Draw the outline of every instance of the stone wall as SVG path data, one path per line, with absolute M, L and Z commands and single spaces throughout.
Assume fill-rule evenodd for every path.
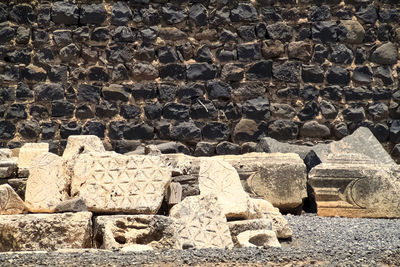
M 397 1 L 347 0 L 286 0 L 282 1 L 266 0 L 249 1 L 215 0 L 166 1 L 162 0 L 133 0 L 129 1 L 20 1 L 0 3 L 0 147 L 17 147 L 26 142 L 49 141 L 51 151 L 61 153 L 70 134 L 94 134 L 103 139 L 105 144 L 119 152 L 134 150 L 141 142 L 178 141 L 193 150 L 199 142 L 214 151 L 217 143 L 217 153 L 241 153 L 240 143 L 256 141 L 265 135 L 281 140 L 312 140 L 339 139 L 349 134 L 361 125 L 369 127 L 381 142 L 389 142 L 392 146 L 400 141 L 400 92 L 398 88 L 400 25 L 400 7 L 395 5 Z

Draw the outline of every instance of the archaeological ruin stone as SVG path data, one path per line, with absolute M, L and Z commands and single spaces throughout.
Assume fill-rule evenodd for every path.
M 169 186 L 167 191 L 166 198 L 167 202 L 169 205 L 173 205 L 178 203 L 181 202 L 182 198 L 182 186 L 181 184 L 176 182 L 172 182 Z
M 281 246 L 278 240 L 274 231 L 270 230 L 248 230 L 241 233 L 237 236 L 239 247 L 281 247 Z
M 224 213 L 227 218 L 247 218 L 249 215 L 249 198 L 247 194 L 243 189 L 237 171 L 228 163 L 223 160 L 214 158 L 202 158 L 200 163 L 199 182 L 200 195 L 214 194 L 218 197 L 218 201 L 223 210 Z
M 247 180 L 247 185 L 251 196 L 264 198 L 270 202 L 276 207 L 283 210 L 290 210 L 295 209 L 302 205 L 303 198 L 307 197 L 306 186 L 306 168 L 302 160 L 297 154 L 291 153 L 281 154 L 283 153 L 257 153 L 255 152 L 242 155 L 235 155 L 217 156 L 216 158 L 222 159 L 232 165 L 237 171 L 242 179 Z
M 147 246 L 151 249 L 172 249 L 176 248 L 174 219 L 159 215 L 114 215 L 112 216 L 97 216 L 94 220 L 94 230 L 93 235 L 94 239 L 94 247 L 98 248 L 111 250 L 118 249 L 132 250 L 134 245 L 138 249 L 137 245 L 143 245 Z
M 97 212 L 123 212 L 135 214 L 156 214 L 164 197 L 165 192 L 171 181 L 171 172 L 164 164 L 162 159 L 158 156 L 146 156 L 142 155 L 130 156 L 121 155 L 114 152 L 105 152 L 101 153 L 92 152 L 79 155 L 73 168 L 71 183 L 71 196 L 84 199 L 89 210 Z
M 318 215 L 323 216 L 367 217 L 380 218 L 378 217 L 392 218 L 396 218 L 400 217 L 400 179 L 399 181 L 400 170 L 397 165 L 387 164 L 383 164 L 364 155 L 352 153 L 338 153 L 328 155 L 325 162 L 313 168 L 309 174 L 309 182 L 315 193 L 315 198 L 317 203 Z
M 67 161 L 68 161 L 79 155 L 80 153 L 87 152 L 104 152 L 105 150 L 103 144 L 100 139 L 100 138 L 94 135 L 72 135 L 68 137 L 68 139 L 67 144 L 63 154 L 63 159 Z
M 47 214 L 6 215 L 0 216 L 0 252 L 9 251 L 42 250 L 53 250 L 71 248 L 91 248 L 92 224 L 92 214 L 89 212 L 81 212 L 79 213 Z
M 84 200 L 80 198 L 72 198 L 74 199 L 69 199 L 62 202 L 58 204 L 57 205 L 55 208 L 55 212 L 79 212 L 86 211 L 88 210 L 86 204 Z
M 17 171 L 18 158 L 14 157 L 10 158 L 6 158 L 2 159 L 0 157 L 0 179 L 5 178 L 9 178 L 14 177 Z
M 25 206 L 23 201 L 13 189 L 10 185 L 6 184 L 2 184 L 4 185 L 0 185 L 0 215 L 8 215 L 24 213 L 22 212 L 25 210 Z
M 170 211 L 170 216 L 176 220 L 176 239 L 178 248 L 191 247 L 200 249 L 201 248 L 232 248 L 233 244 L 226 218 L 222 208 L 218 201 L 217 196 L 213 195 L 208 195 L 204 196 L 193 196 L 185 198 L 184 200 L 173 207 Z
M 70 182 L 70 180 L 65 171 L 64 167 L 64 163 L 61 157 L 49 152 L 43 153 L 31 162 L 29 170 L 29 175 L 26 186 L 25 199 L 26 208 L 31 212 L 54 212 L 55 206 L 68 198 L 68 189 Z
M 239 243 L 237 238 L 240 233 L 251 230 L 273 230 L 272 221 L 273 220 L 264 218 L 262 219 L 241 220 L 235 221 L 229 221 L 228 224 L 232 238 L 235 247 L 240 247 Z M 276 238 L 276 233 L 275 236 Z
M 49 151 L 49 144 L 47 143 L 26 143 L 21 147 L 19 151 L 18 162 L 18 168 L 21 169 L 27 169 L 29 170 L 31 164 L 37 156 L 38 156 Z

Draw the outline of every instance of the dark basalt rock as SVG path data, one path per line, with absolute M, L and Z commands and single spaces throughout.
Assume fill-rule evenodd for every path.
M 320 66 L 318 65 L 303 65 L 302 68 L 302 78 L 303 82 L 308 83 L 323 83 L 324 79 L 324 73 Z
M 24 104 L 12 104 L 12 105 L 8 107 L 5 113 L 5 118 L 7 119 L 11 119 L 22 120 L 27 118 L 27 115 Z
M 117 84 L 110 84 L 110 86 L 102 88 L 102 93 L 103 97 L 105 100 L 114 101 L 124 101 L 124 102 L 128 101 L 130 93 L 130 89 L 124 86 Z
M 340 45 L 333 46 L 332 51 L 330 58 L 330 59 L 333 63 L 346 64 L 351 64 L 353 60 L 353 52 L 347 46 L 343 44 L 338 44 Z
M 378 16 L 376 8 L 372 5 L 362 5 L 357 8 L 355 15 L 360 19 L 366 23 L 370 24 L 374 24 L 378 18 Z
M 80 10 L 80 18 L 79 22 L 82 24 L 86 24 L 101 25 L 105 20 L 107 16 L 107 13 L 103 4 L 82 4 Z
M 312 6 L 309 11 L 308 16 L 308 17 L 310 21 L 322 21 L 329 20 L 331 16 L 330 11 L 330 7 L 326 5 L 321 5 L 323 6 Z
M 317 104 L 315 101 L 311 101 L 307 103 L 306 104 L 302 110 L 301 109 L 297 116 L 302 121 L 312 120 L 314 118 L 319 115 L 319 109 Z
M 106 127 L 104 123 L 103 122 L 95 121 L 88 121 L 83 127 L 82 134 L 87 135 L 95 135 L 99 137 L 100 138 L 104 138 L 105 136 L 104 132 L 105 134 Z
M 350 82 L 350 71 L 342 67 L 335 65 L 330 68 L 329 68 L 327 72 L 326 79 L 329 84 L 340 85 L 348 85 Z
M 9 87 L 0 87 L 0 98 L 2 101 L 13 102 L 15 99 L 15 93 L 16 95 L 14 88 L 11 86 L 7 86 Z
M 128 140 L 150 140 L 154 138 L 154 127 L 147 125 L 149 124 L 143 123 L 138 124 L 134 123 L 127 123 L 125 127 L 123 133 L 124 138 Z
M 134 42 L 136 38 L 136 36 L 132 30 L 131 29 L 131 28 L 124 26 L 119 26 L 113 31 L 112 38 L 113 40 L 117 42 Z M 108 35 L 108 31 L 104 31 L 104 37 L 96 37 L 102 41 L 106 41 L 110 38 L 105 34 L 107 33 Z M 92 36 L 93 38 L 93 33 Z M 154 50 L 153 53 L 154 55 Z
M 342 111 L 343 118 L 347 121 L 354 122 L 356 122 L 364 120 L 365 116 L 365 111 L 363 107 L 359 106 L 352 106 L 354 107 L 350 107 Z
M 182 141 L 187 141 L 200 140 L 201 138 L 201 131 L 193 122 L 189 121 L 185 122 L 179 122 L 172 125 L 170 135 L 173 140 Z
M 41 130 L 40 126 L 38 122 L 34 120 L 29 120 L 21 123 L 18 127 L 18 131 L 21 136 L 26 139 L 37 139 L 39 136 L 41 132 Z
M 15 135 L 16 129 L 16 128 L 12 122 L 5 120 L 0 120 L 0 139 L 2 140 L 6 140 L 13 139 Z
M 299 81 L 300 77 L 300 64 L 299 62 L 291 61 L 287 61 L 282 63 L 274 62 L 273 67 L 273 76 L 279 80 L 287 82 L 291 82 L 295 83 Z
M 367 86 L 362 86 L 358 87 L 352 87 L 345 90 L 344 89 L 344 94 L 347 101 L 371 99 L 373 95 L 373 91 L 372 91 L 371 87 Z
M 190 80 L 211 80 L 215 78 L 216 74 L 216 66 L 205 63 L 193 63 L 195 64 L 191 64 L 187 65 L 187 79 Z
M 79 9 L 77 5 L 76 4 L 59 1 L 53 4 L 51 11 L 51 17 L 53 22 L 57 24 L 74 25 L 78 24 L 79 18 Z
M 60 136 L 62 139 L 66 139 L 71 135 L 80 135 L 82 131 L 82 127 L 80 123 L 76 121 L 71 121 L 67 122 L 63 122 L 60 127 Z
M 208 98 L 211 99 L 215 99 L 226 100 L 230 99 L 232 89 L 230 85 L 227 83 L 215 80 L 212 80 L 207 82 L 206 91 L 207 89 Z
M 230 18 L 232 22 L 249 22 L 254 21 L 258 19 L 258 14 L 257 10 L 252 4 L 246 3 L 239 3 L 237 7 L 231 10 Z
M 18 4 L 14 6 L 13 7 L 10 12 L 9 15 L 10 20 L 15 22 L 18 24 L 32 24 L 35 22 L 36 18 L 34 11 L 31 5 L 27 4 Z
M 167 5 L 162 7 L 162 17 L 164 21 L 168 24 L 175 24 L 179 23 L 183 21 L 187 18 L 187 15 L 185 11 L 173 5 Z
M 269 100 L 261 97 L 245 101 L 242 108 L 243 115 L 247 118 L 255 120 L 268 120 L 270 116 L 270 111 Z
M 372 82 L 372 76 L 373 74 L 371 68 L 368 66 L 364 66 L 362 67 L 356 67 L 354 70 L 353 75 L 352 77 L 353 81 L 363 84 L 368 84 Z
M 32 105 L 30 108 L 29 114 L 33 117 L 37 119 L 47 119 L 49 117 L 49 113 L 48 109 L 44 106 L 43 105 L 39 105 L 35 104 L 37 105 Z
M 171 63 L 173 64 L 169 64 L 162 66 L 159 67 L 159 74 L 160 78 L 168 80 L 185 80 L 187 75 L 187 69 L 185 65 L 183 64 L 177 64 Z M 192 79 L 196 78 L 199 76 L 207 74 L 208 73 L 199 73 L 202 71 L 206 72 L 206 70 L 205 69 L 201 69 L 197 66 L 193 66 L 190 70 L 191 75 Z M 191 64 L 194 65 L 198 65 L 196 64 Z
M 120 108 L 120 115 L 124 118 L 128 120 L 131 119 L 137 119 L 139 118 L 141 114 L 141 110 L 140 107 L 134 105 L 128 104 L 122 104 Z
M 312 30 L 312 39 L 317 42 L 323 42 L 321 43 L 332 42 L 336 42 L 338 37 L 337 33 L 338 29 L 338 27 L 336 23 L 332 21 L 321 21 L 313 23 L 311 30 Z
M 63 86 L 57 83 L 49 83 L 47 84 L 41 84 L 37 85 L 34 87 L 35 101 L 47 101 L 60 100 L 64 98 L 64 91 Z
M 218 111 L 217 110 L 211 101 L 202 99 L 197 99 L 192 104 L 190 108 L 190 117 L 195 120 L 200 119 L 216 119 L 218 115 Z
M 155 103 L 153 104 L 149 104 L 144 107 L 144 112 L 146 116 L 149 120 L 157 120 L 161 118 L 162 112 L 162 107 L 159 103 Z
M 201 97 L 203 97 L 205 91 L 204 84 L 202 83 L 187 83 L 181 86 L 180 86 L 176 92 L 176 95 L 182 103 L 190 103 L 191 101 Z
M 201 4 L 196 4 L 192 6 L 191 6 L 189 10 L 189 18 L 196 23 L 197 26 L 206 26 L 207 24 L 207 9 Z
M 279 40 L 283 42 L 287 42 L 291 40 L 293 35 L 293 28 L 282 22 L 277 22 L 277 23 L 269 25 L 265 28 L 267 28 L 267 33 L 270 38 L 274 40 Z
M 101 89 L 101 87 L 88 84 L 80 84 L 77 89 L 78 95 L 78 99 L 81 101 L 85 101 L 93 103 L 98 103 L 100 99 Z
M 215 155 L 216 151 L 216 143 L 206 142 L 198 142 L 196 145 L 195 151 L 194 151 L 193 155 L 197 157 L 210 156 L 211 156 Z
M 4 27 L 0 28 L 0 44 L 4 44 L 9 42 L 14 38 L 15 34 L 15 30 L 13 28 L 9 27 Z
M 88 69 L 88 76 L 89 80 L 94 81 L 101 81 L 105 82 L 109 81 L 109 77 L 106 67 L 94 66 Z
M 297 124 L 289 120 L 276 120 L 269 124 L 268 129 L 268 136 L 278 140 L 289 140 L 296 139 L 298 135 L 299 131 Z
M 157 55 L 160 62 L 164 64 L 173 63 L 177 61 L 178 61 L 178 56 L 174 48 L 170 46 L 162 46 L 164 47 L 159 47 L 157 51 Z
M 51 140 L 54 138 L 56 131 L 56 124 L 52 122 L 43 122 L 45 123 L 41 123 L 41 138 L 44 140 Z
M 81 104 L 76 107 L 75 116 L 78 119 L 85 119 L 92 118 L 94 117 L 94 113 L 92 109 L 89 105 L 85 104 Z
M 163 108 L 162 114 L 164 119 L 183 120 L 188 120 L 189 118 L 189 110 L 187 106 L 183 104 L 175 103 L 167 103 Z
M 51 110 L 52 110 L 51 116 L 54 117 L 72 117 L 73 113 L 74 113 L 75 107 L 73 103 L 63 100 L 55 100 L 57 101 L 53 101 L 52 104 Z
M 98 105 L 96 105 L 95 111 L 95 115 L 100 118 L 111 118 L 118 114 L 119 112 L 118 107 L 116 103 L 110 102 L 103 100 L 105 101 L 101 101 Z
M 226 140 L 228 139 L 230 134 L 230 130 L 225 123 L 217 122 L 210 122 L 205 125 L 202 129 L 202 134 L 203 138 L 207 140 L 218 141 Z
M 248 42 L 250 42 L 257 38 L 256 37 L 255 27 L 253 26 L 248 26 L 244 25 L 246 26 L 240 26 L 237 31 L 238 31 L 239 36 L 245 41 Z
M 307 101 L 314 100 L 319 97 L 319 92 L 318 88 L 315 87 L 311 85 L 306 85 L 300 92 L 299 96 L 303 99 Z
M 128 5 L 126 3 L 122 2 L 117 2 L 113 4 L 111 12 L 111 22 L 113 25 L 120 26 L 126 25 L 132 18 L 132 12 Z
M 108 135 L 110 139 L 115 140 L 119 140 L 123 138 L 123 133 L 126 123 L 125 121 L 113 121 L 109 123 L 108 128 Z
M 25 99 L 32 98 L 33 96 L 33 92 L 30 87 L 26 84 L 21 82 L 19 82 L 16 89 L 16 98 L 19 99 L 23 100 Z
M 258 62 L 251 65 L 246 73 L 246 78 L 252 80 L 259 80 L 268 79 L 272 77 L 272 60 L 263 60 Z

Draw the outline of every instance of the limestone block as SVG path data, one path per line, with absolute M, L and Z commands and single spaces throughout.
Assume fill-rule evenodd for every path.
M 238 243 L 240 247 L 266 247 L 264 246 L 271 247 L 281 247 L 281 246 L 278 240 L 274 231 L 270 230 L 249 230 L 239 234 L 237 237 Z
M 72 159 L 80 154 L 84 152 L 104 152 L 105 150 L 104 146 L 100 138 L 94 135 L 73 135 L 68 137 L 67 144 L 62 156 L 64 160 L 68 161 Z
M 169 205 L 173 205 L 178 203 L 181 202 L 182 198 L 182 186 L 180 183 L 172 182 L 169 186 L 167 191 L 166 198 Z
M 278 238 L 283 239 L 292 238 L 292 231 L 288 222 L 282 215 L 279 211 L 279 209 L 274 207 L 271 203 L 263 199 L 255 199 L 251 199 L 256 213 L 257 213 L 257 217 L 262 218 L 266 218 L 272 220 L 272 227 L 276 234 Z
M 1 160 L 11 158 L 12 156 L 12 150 L 7 148 L 0 148 L 0 158 Z
M 42 154 L 34 159 L 31 164 L 30 171 L 26 186 L 25 199 L 25 205 L 30 212 L 54 212 L 56 206 L 60 203 L 68 198 L 69 177 L 67 175 L 64 168 L 62 158 L 52 153 L 47 152 Z
M 273 230 L 272 225 L 272 220 L 270 219 L 264 218 L 262 219 L 242 220 L 236 221 L 232 221 L 228 222 L 228 224 L 232 238 L 235 247 L 240 247 L 238 242 L 237 237 L 240 233 L 250 230 Z
M 174 220 L 172 218 L 159 215 L 115 215 L 111 216 L 101 216 L 95 217 L 94 224 L 94 240 L 93 245 L 97 248 L 107 249 L 111 250 L 116 249 L 122 249 L 129 250 L 140 245 L 145 245 L 153 249 L 172 249 L 176 248 Z
M 14 176 L 17 170 L 18 158 L 3 158 L 5 159 L 0 159 L 0 179 L 3 178 L 10 178 Z
M 323 163 L 313 168 L 309 174 L 309 183 L 312 187 L 315 193 L 318 211 L 318 215 L 323 216 L 367 217 L 374 217 L 396 218 L 400 217 L 400 169 L 397 165 L 387 164 L 383 164 L 364 155 L 353 153 L 339 153 L 329 155 Z
M 240 155 L 230 155 L 214 157 L 229 162 L 237 171 L 242 179 L 247 179 L 247 185 L 251 195 L 255 197 L 260 197 L 272 203 L 276 207 L 283 210 L 289 210 L 294 209 L 302 205 L 303 198 L 307 197 L 306 186 L 307 177 L 306 172 L 306 168 L 302 160 L 297 154 L 291 153 L 281 154 L 283 153 L 255 153 L 257 152 Z
M 92 224 L 91 220 L 92 214 L 89 212 L 80 212 L 78 213 L 46 214 L 5 215 L 0 216 L 0 251 L 46 250 L 54 250 L 64 248 L 87 248 L 91 247 L 91 242 Z
M 0 215 L 4 215 L 19 214 L 23 212 L 25 208 L 24 202 L 22 200 L 9 184 L 4 184 L 0 186 Z
M 18 168 L 25 169 L 29 169 L 31 164 L 35 158 L 43 153 L 45 153 L 49 151 L 49 144 L 47 143 L 26 143 L 21 147 L 19 151 L 18 164 Z
M 176 220 L 176 225 L 177 247 L 181 248 L 189 246 L 200 249 L 201 248 L 232 248 L 233 244 L 226 218 L 216 196 L 214 195 L 207 195 L 205 196 L 193 196 L 185 198 L 184 200 L 173 207 L 170 211 L 170 216 Z
M 136 244 L 132 245 L 126 246 L 121 249 L 122 252 L 137 252 L 150 251 L 154 249 L 151 246 L 138 244 Z
M 101 212 L 124 212 L 136 214 L 155 214 L 160 207 L 166 191 L 171 181 L 171 172 L 164 164 L 161 158 L 157 156 L 148 156 L 144 155 L 128 156 L 123 155 L 112 152 L 105 152 L 101 153 L 93 152 L 78 155 L 73 171 L 71 185 L 71 193 L 72 197 L 79 197 L 85 200 L 87 206 L 90 211 Z
M 199 182 L 200 195 L 204 195 L 213 194 L 218 196 L 218 201 L 223 210 L 223 212 L 227 218 L 248 218 L 250 198 L 249 197 L 243 188 L 237 171 L 228 163 L 220 159 L 212 158 L 202 158 L 200 163 Z

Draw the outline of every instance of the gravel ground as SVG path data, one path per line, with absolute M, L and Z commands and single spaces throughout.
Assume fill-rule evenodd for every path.
M 369 219 L 331 218 L 319 217 L 313 214 L 307 214 L 299 216 L 286 216 L 294 233 L 291 241 L 282 242 L 282 248 L 251 248 L 227 250 L 219 249 L 211 249 L 195 250 L 147 252 L 143 253 L 126 253 L 118 251 L 93 250 L 32 253 L 21 252 L 17 253 L 0 253 L 0 266 L 130 266 L 134 265 L 169 266 L 183 266 L 187 265 L 208 266 L 311 266 L 319 265 L 326 266 L 400 266 L 400 220 L 386 219 Z

